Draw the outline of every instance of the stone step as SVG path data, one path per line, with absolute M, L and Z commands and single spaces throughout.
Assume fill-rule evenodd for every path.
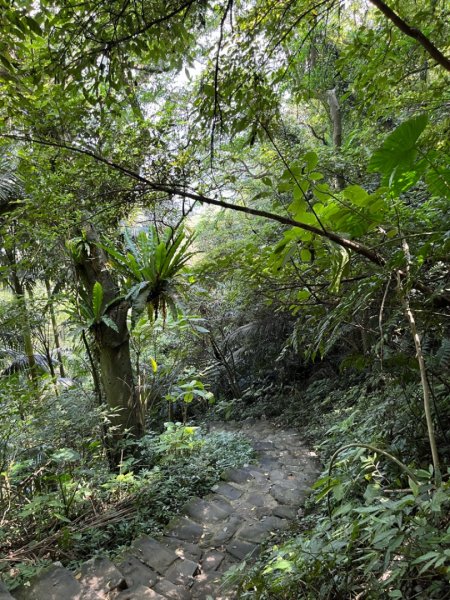
M 237 487 L 225 482 L 221 482 L 213 486 L 212 491 L 230 500 L 235 500 L 239 498 L 242 494 L 242 490 L 237 488 Z
M 243 540 L 237 538 L 232 540 L 226 547 L 226 551 L 234 557 L 241 561 L 245 559 L 256 559 L 259 553 L 259 545 Z
M 243 467 L 238 469 L 232 468 L 226 470 L 222 473 L 221 478 L 226 481 L 229 481 L 240 484 L 244 484 L 253 479 L 254 478 L 250 471 L 252 470 L 248 467 Z
M 258 451 L 269 450 L 273 450 L 275 449 L 275 445 L 273 441 L 257 441 L 252 444 L 254 449 Z
M 184 540 L 180 540 L 175 537 L 171 537 L 163 536 L 161 539 L 161 543 L 166 547 L 174 551 L 176 555 L 180 558 L 184 558 L 198 562 L 202 554 L 202 550 L 200 549 L 199 545 L 188 542 Z
M 229 541 L 244 521 L 244 519 L 237 515 L 232 515 L 224 522 L 214 528 L 206 531 L 200 543 L 200 546 L 205 549 L 210 548 L 219 548 Z
M 10 593 L 5 585 L 0 581 L 0 600 L 14 600 L 13 596 Z
M 162 579 L 161 581 L 156 584 L 153 588 L 155 592 L 159 593 L 169 600 L 191 600 L 192 596 L 189 589 L 181 585 L 177 585 L 166 579 Z
M 189 587 L 193 584 L 195 575 L 199 574 L 200 570 L 198 563 L 187 559 L 177 559 L 177 561 L 171 565 L 165 574 L 165 578 L 174 584 Z
M 81 564 L 80 573 L 75 577 L 84 588 L 88 588 L 99 593 L 104 592 L 109 592 L 116 589 L 122 590 L 127 587 L 123 572 L 119 571 L 112 561 L 106 558 L 99 557 L 95 557 Z
M 166 528 L 165 535 L 171 537 L 194 543 L 198 543 L 203 535 L 204 527 L 197 523 L 186 517 L 176 517 L 170 522 Z
M 130 549 L 130 553 L 132 554 L 151 569 L 159 574 L 163 575 L 173 562 L 179 558 L 174 550 L 168 548 L 156 540 L 148 536 L 143 536 L 133 542 Z
M 85 588 L 81 584 L 70 571 L 61 566 L 53 565 L 36 576 L 30 583 L 30 585 L 24 585 L 14 590 L 14 596 L 15 600 L 63 600 L 101 600 L 106 597 L 102 594 L 98 593 L 95 589 Z
M 119 595 L 115 596 L 114 600 L 167 600 L 167 597 L 160 594 L 152 589 L 147 587 L 143 585 L 139 585 L 130 589 L 120 592 Z
M 285 529 L 288 525 L 288 521 L 275 516 L 268 516 L 255 523 L 246 523 L 237 531 L 236 536 L 238 539 L 257 544 L 261 543 L 272 533 L 276 531 Z
M 224 553 L 214 549 L 210 549 L 205 551 L 201 559 L 201 571 L 205 573 L 213 572 L 217 570 L 222 563 L 225 557 Z
M 158 573 L 140 560 L 135 555 L 128 553 L 123 556 L 123 560 L 119 563 L 118 568 L 122 572 L 125 579 L 127 589 L 131 589 L 140 586 L 151 587 L 158 582 Z
M 292 520 L 296 518 L 298 514 L 298 510 L 292 506 L 284 505 L 279 505 L 272 510 L 272 514 L 283 519 L 287 519 Z
M 209 501 L 198 498 L 193 498 L 182 507 L 182 512 L 198 523 L 211 523 L 223 521 L 232 513 L 232 506 L 219 501 Z
M 210 598 L 217 600 L 222 597 L 220 594 L 220 576 L 216 573 L 205 573 L 197 577 L 191 591 L 192 597 L 193 600 L 206 600 Z
M 160 541 L 145 535 L 135 540 L 116 565 L 106 558 L 96 557 L 85 562 L 75 576 L 57 563 L 44 571 L 27 586 L 22 586 L 10 594 L 0 582 L 0 600 L 235 600 L 238 596 L 235 590 L 224 590 L 220 579 L 227 569 L 243 560 L 251 561 L 257 558 L 263 542 L 289 526 L 299 514 L 312 482 L 319 469 L 316 456 L 304 448 L 296 431 L 278 429 L 263 421 L 249 421 L 242 424 L 229 423 L 220 430 L 237 431 L 241 428 L 243 434 L 253 438 L 253 445 L 259 452 L 258 464 L 224 471 L 221 482 L 212 487 L 212 494 L 204 498 L 193 498 L 185 504 L 180 515 L 170 522 Z

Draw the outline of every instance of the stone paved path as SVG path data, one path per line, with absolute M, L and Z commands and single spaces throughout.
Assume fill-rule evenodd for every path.
M 158 541 L 146 536 L 134 541 L 127 553 L 116 564 L 105 558 L 94 558 L 83 564 L 79 572 L 75 574 L 56 564 L 39 576 L 31 585 L 14 591 L 14 599 L 20 600 L 230 600 L 238 597 L 233 591 L 223 592 L 220 586 L 220 577 L 230 566 L 256 557 L 261 543 L 278 531 L 286 528 L 296 516 L 319 470 L 317 458 L 303 445 L 296 431 L 279 429 L 264 421 L 246 421 L 242 423 L 217 423 L 210 427 L 216 430 L 240 431 L 251 440 L 258 453 L 258 464 L 228 470 L 223 475 L 223 481 L 213 487 L 211 495 L 203 499 L 193 498 L 184 507 L 182 513 L 167 526 L 164 536 Z M 0 600 L 9 600 L 13 598 L 0 584 Z

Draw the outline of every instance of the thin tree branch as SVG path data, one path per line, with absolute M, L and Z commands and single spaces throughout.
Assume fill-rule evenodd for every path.
M 214 145 L 215 131 L 218 119 L 222 120 L 219 93 L 220 54 L 222 46 L 225 24 L 228 13 L 232 10 L 233 0 L 228 0 L 228 2 L 221 20 L 219 33 L 219 37 L 215 59 L 214 80 L 214 109 L 212 123 L 210 143 L 210 156 L 211 168 L 213 167 L 214 153 Z
M 410 331 L 414 341 L 419 368 L 423 395 L 424 411 L 434 470 L 434 474 L 436 486 L 440 486 L 441 480 L 440 463 L 431 408 L 431 393 L 427 376 L 427 371 L 423 354 L 421 340 L 417 328 L 415 318 L 409 303 L 408 292 L 404 290 L 402 283 L 402 277 L 398 271 L 397 276 L 398 287 L 405 314 L 410 327 Z M 405 240 L 404 245 L 404 250 L 407 261 L 407 278 L 409 275 L 409 248 Z
M 379 320 L 380 344 L 380 361 L 381 371 L 383 371 L 384 349 L 384 343 L 383 320 L 383 316 L 384 308 L 388 293 L 392 277 L 392 273 L 390 273 L 385 289 L 382 300 L 379 312 L 379 317 L 378 322 Z
M 388 6 L 381 0 L 369 0 L 376 7 L 405 34 L 419 42 L 431 57 L 448 71 L 450 71 L 450 59 L 445 56 L 420 30 L 410 26 Z
M 202 203 L 232 210 L 268 219 L 293 227 L 297 227 L 333 241 L 337 244 L 365 257 L 378 266 L 384 266 L 385 260 L 381 255 L 362 244 L 326 230 L 274 213 L 231 203 L 206 196 L 200 193 L 186 190 L 170 184 L 162 184 L 154 182 L 135 171 L 123 165 L 118 164 L 95 152 L 90 150 L 56 141 L 39 139 L 24 135 L 8 134 L 1 134 L 0 138 L 12 139 L 52 147 L 56 147 L 87 156 L 120 172 L 137 181 L 146 185 L 148 189 L 191 199 Z
M 386 266 L 386 259 L 376 251 L 356 241 L 349 239 L 330 231 L 267 211 L 231 203 L 206 196 L 204 194 L 182 188 L 172 184 L 163 184 L 152 181 L 139 173 L 123 165 L 116 163 L 94 151 L 56 141 L 39 139 L 27 135 L 9 134 L 0 134 L 0 138 L 10 139 L 47 146 L 59 148 L 89 157 L 144 184 L 149 191 L 161 192 L 171 196 L 177 196 L 181 198 L 188 198 L 194 201 L 267 219 L 292 227 L 296 227 L 332 241 L 338 245 L 353 251 L 357 254 L 366 258 L 372 263 L 380 267 Z M 416 281 L 413 286 L 427 296 L 431 296 L 434 292 L 420 281 Z M 437 305 L 446 306 L 450 303 L 449 297 L 445 293 L 433 299 Z M 404 277 L 404 273 L 399 271 L 400 275 Z
M 315 211 L 313 206 L 300 184 L 297 177 L 293 172 L 289 164 L 284 156 L 281 152 L 267 127 L 260 121 L 260 124 L 264 130 L 274 148 L 285 167 L 288 171 L 294 180 L 297 186 L 302 193 L 304 199 L 319 224 L 320 228 L 321 228 L 325 234 L 326 230 Z
M 170 20 L 192 6 L 195 0 L 188 0 L 171 10 L 170 12 L 143 24 L 143 26 L 128 34 L 114 39 L 101 39 L 91 38 L 96 42 L 100 44 L 105 44 L 109 49 L 122 43 L 132 40 L 137 36 L 147 32 L 150 29 L 156 25 L 159 25 Z
M 307 123 L 303 122 L 299 122 L 299 124 L 307 127 L 315 138 L 320 141 L 326 146 L 330 145 L 329 144 L 327 140 L 325 139 L 324 135 L 319 135 L 321 134 L 317 133 L 313 126 Z

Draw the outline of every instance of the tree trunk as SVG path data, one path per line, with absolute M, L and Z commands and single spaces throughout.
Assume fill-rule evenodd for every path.
M 19 303 L 20 303 L 21 313 L 23 321 L 23 325 L 22 332 L 24 344 L 24 350 L 28 361 L 30 372 L 30 378 L 35 385 L 38 377 L 37 368 L 34 352 L 31 329 L 28 313 L 28 308 L 26 303 L 25 294 L 16 297 Z
M 93 380 L 94 388 L 98 407 L 102 407 L 104 403 L 103 398 L 99 374 L 98 371 L 98 360 L 95 360 L 90 347 L 85 331 L 83 329 L 82 334 L 82 340 L 86 350 Z M 108 425 L 102 421 L 100 425 L 100 429 L 103 448 L 105 449 L 109 466 L 113 471 L 117 466 L 118 462 L 116 454 L 118 454 L 113 452 L 113 445 L 109 443 L 110 439 Z
M 115 324 L 117 331 L 102 322 L 95 325 L 92 329 L 97 349 L 100 366 L 101 380 L 107 404 L 112 410 L 110 431 L 112 435 L 114 453 L 118 443 L 128 433 L 138 439 L 144 432 L 144 415 L 134 383 L 133 372 L 130 353 L 129 333 L 127 323 L 128 302 L 123 299 L 117 299 L 119 295 L 119 289 L 113 276 L 107 267 L 107 258 L 103 250 L 97 245 L 100 240 L 94 228 L 89 224 L 83 232 L 89 247 L 89 253 L 83 252 L 76 263 L 76 269 L 82 283 L 90 298 L 92 298 L 93 287 L 97 281 L 103 286 L 103 306 L 106 314 Z
M 95 394 L 97 398 L 97 403 L 99 407 L 103 404 L 103 400 L 101 386 L 98 372 L 97 367 L 97 361 L 94 360 L 94 357 L 91 351 L 85 331 L 83 329 L 82 334 L 82 340 L 87 354 L 92 376 L 94 386 Z
M 45 277 L 45 284 L 47 293 L 49 310 L 51 319 L 52 329 L 54 341 L 55 346 L 58 359 L 60 376 L 63 378 L 65 377 L 65 372 L 63 363 L 62 356 L 60 341 L 55 311 L 54 306 L 52 301 L 52 297 L 51 288 L 49 280 Z
M 144 434 L 144 423 L 143 412 L 134 383 L 130 351 L 129 336 L 126 323 L 128 304 L 122 301 L 109 315 L 119 327 L 119 333 L 102 324 L 95 333 L 95 337 L 98 350 L 101 376 L 105 397 L 109 406 L 114 412 L 111 419 L 113 437 L 120 439 L 127 430 L 137 439 Z
M 11 250 L 6 250 L 6 255 L 11 268 L 10 283 L 13 292 L 19 305 L 22 325 L 22 334 L 24 346 L 24 352 L 27 358 L 29 369 L 30 379 L 35 387 L 38 378 L 37 367 L 34 352 L 31 328 L 26 300 L 24 287 L 18 275 L 16 260 L 15 251 Z
M 339 152 L 342 145 L 342 116 L 340 107 L 335 88 L 327 92 L 328 102 L 330 109 L 330 114 L 332 125 L 332 133 L 333 145 L 337 152 Z M 335 186 L 337 190 L 342 190 L 345 186 L 345 180 L 341 170 L 337 170 L 335 178 Z

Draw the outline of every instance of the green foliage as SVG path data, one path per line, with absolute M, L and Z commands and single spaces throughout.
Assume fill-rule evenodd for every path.
M 223 469 L 240 466 L 253 458 L 252 446 L 241 436 L 229 433 L 203 433 L 199 428 L 170 423 L 161 435 L 148 435 L 139 441 L 139 458 L 128 458 L 119 465 L 118 473 L 109 471 L 99 452 L 98 444 L 92 442 L 79 453 L 74 446 L 47 452 L 38 465 L 31 460 L 15 461 L 2 475 L 2 482 L 7 481 L 10 491 L 21 489 L 21 495 L 15 497 L 11 515 L 5 524 L 0 540 L 3 549 L 14 550 L 12 531 L 20 531 L 25 527 L 34 537 L 29 551 L 33 556 L 48 555 L 47 537 L 55 536 L 51 549 L 52 560 L 75 561 L 96 554 L 101 546 L 103 552 L 117 553 L 121 548 L 143 533 L 157 534 L 190 497 L 206 494 L 219 479 Z M 42 561 L 37 560 L 35 568 L 17 568 L 13 564 L 14 587 L 36 572 Z M 120 523 L 115 521 L 116 510 L 121 511 Z M 27 557 L 25 546 L 21 551 Z M 4 572 L 6 579 L 11 575 Z M 3 563 L 4 570 L 9 565 Z
M 14 542 L 26 544 L 57 535 L 52 558 L 89 556 L 97 547 L 110 550 L 142 531 L 156 531 L 191 493 L 203 493 L 229 456 L 236 464 L 243 446 L 171 424 L 160 437 L 143 438 L 140 458 L 126 445 L 119 471 L 109 472 L 105 451 L 113 417 L 94 405 L 85 350 L 51 341 L 48 299 L 43 299 L 38 287 L 50 279 L 69 298 L 80 298 L 70 316 L 99 341 L 108 329 L 118 330 L 110 315 L 120 300 L 124 350 L 129 342 L 125 313 L 131 304 L 131 343 L 140 407 L 147 407 L 150 422 L 167 420 L 161 406 L 207 404 L 211 389 L 219 401 L 213 410 L 223 418 L 263 415 L 303 426 L 306 435 L 320 443 L 325 461 L 338 447 L 356 442 L 374 444 L 400 458 L 418 473 L 418 488 L 381 457 L 347 449 L 331 477 L 320 484 L 316 523 L 255 575 L 257 594 L 313 597 L 439 595 L 446 567 L 443 488 L 432 489 L 419 469 L 428 470 L 429 454 L 418 385 L 420 373 L 395 287 L 399 280 L 408 294 L 423 344 L 440 452 L 445 463 L 448 453 L 448 200 L 450 197 L 447 100 L 448 81 L 444 69 L 370 3 L 255 0 L 254 2 L 143 2 L 140 11 L 120 0 L 71 4 L 52 0 L 0 3 L 0 134 L 16 160 L 0 160 L 1 259 L 13 250 L 3 278 L 18 289 L 32 290 L 37 300 L 1 321 L 4 351 L 23 353 L 24 325 L 31 319 L 27 343 L 30 357 L 37 347 L 51 367 L 56 346 L 66 352 L 73 389 L 62 389 L 55 373 L 32 390 L 20 376 L 0 381 L 1 408 L 7 417 L 0 426 L 1 498 L 7 504 L 5 554 Z M 393 10 L 444 51 L 450 37 L 444 2 L 397 2 Z M 123 296 L 112 299 L 102 278 L 87 296 L 72 273 L 106 250 L 113 288 L 119 278 Z M 121 243 L 106 241 L 100 249 L 89 245 L 86 235 L 66 243 L 71 255 L 60 252 L 67 238 L 77 235 L 87 220 L 110 241 L 118 239 L 119 224 L 158 223 L 133 237 L 127 229 Z M 218 212 L 192 200 L 201 195 L 278 215 L 278 223 Z M 186 274 L 192 239 L 174 226 L 187 218 L 199 229 L 196 243 L 203 257 L 195 262 L 197 285 Z M 99 515 L 125 502 L 126 519 L 86 520 L 78 532 L 72 522 L 94 507 Z M 180 294 L 188 284 L 187 311 L 199 317 L 179 319 Z M 95 352 L 89 357 L 97 400 L 102 399 Z M 329 106 L 330 89 L 337 100 L 341 132 Z M 307 228 L 285 226 L 284 216 L 296 219 Z M 327 497 L 333 510 L 333 522 L 324 514 Z M 410 486 L 405 495 L 388 492 Z
M 18 176 L 14 167 L 14 163 L 10 156 L 1 148 L 0 155 L 0 212 L 6 212 L 9 202 L 18 200 L 22 193 L 22 184 Z
M 331 256 L 332 268 L 331 277 L 332 275 L 332 280 L 329 288 L 331 293 L 338 293 L 339 291 L 341 280 L 344 274 L 349 261 L 349 254 L 345 248 L 339 247 L 333 248 Z
M 411 466 L 414 479 L 408 478 L 398 466 L 383 455 L 360 448 L 348 448 L 339 455 L 331 474 L 326 469 L 314 486 L 315 492 L 307 507 L 307 514 L 299 523 L 299 534 L 275 547 L 268 546 L 266 553 L 253 569 L 249 564 L 229 573 L 228 580 L 240 583 L 240 595 L 245 598 L 289 598 L 338 598 L 362 593 L 369 598 L 393 597 L 441 598 L 447 588 L 450 571 L 448 513 L 450 494 L 449 481 L 436 488 L 432 480 L 432 469 L 423 458 L 427 442 L 425 425 L 410 417 L 420 411 L 421 398 L 414 383 L 405 388 L 388 381 L 355 374 L 350 376 L 351 385 L 331 379 L 317 380 L 285 410 L 282 419 L 289 424 L 297 422 L 317 440 L 323 440 L 317 448 L 325 466 L 337 448 L 359 440 L 388 450 Z M 445 393 L 441 399 L 445 408 Z
M 186 367 L 183 372 L 181 378 L 172 384 L 169 391 L 165 396 L 166 401 L 172 404 L 179 402 L 183 403 L 183 419 L 186 423 L 187 417 L 188 405 L 195 400 L 200 401 L 204 401 L 206 405 L 210 405 L 214 403 L 214 394 L 206 389 L 204 383 L 195 377 L 199 376 L 194 368 L 190 368 Z M 172 412 L 169 406 L 169 416 Z
M 91 486 L 95 486 L 93 465 L 97 464 L 97 474 L 105 470 L 105 461 L 98 440 L 102 426 L 108 421 L 108 416 L 94 405 L 88 394 L 80 393 L 80 389 L 60 388 L 59 395 L 55 398 L 54 389 L 50 382 L 39 390 L 39 404 L 35 400 L 36 391 L 24 382 L 10 380 L 9 385 L 1 388 L 1 401 L 8 415 L 8 421 L 0 426 L 0 444 L 2 448 L 0 471 L 0 502 L 9 508 L 2 523 L 0 534 L 0 543 L 3 557 L 21 548 L 25 561 L 35 550 L 39 565 L 45 557 L 46 539 L 78 517 L 90 506 Z M 7 569 L 8 564 L 4 563 L 1 568 Z M 11 574 L 15 574 L 15 563 Z
M 441 166 L 437 166 L 434 164 L 432 168 L 427 172 L 426 177 L 426 181 L 429 189 L 432 194 L 436 196 L 445 198 L 450 199 L 450 169 Z
M 203 443 L 197 427 L 183 425 L 170 422 L 165 424 L 165 432 L 160 435 L 159 439 L 159 443 L 156 449 L 157 454 L 164 460 L 169 462 L 177 459 L 177 457 L 190 454 L 201 449 Z
M 106 304 L 103 302 L 103 285 L 97 280 L 93 287 L 91 299 L 86 292 L 80 292 L 81 299 L 75 308 L 69 308 L 65 311 L 74 323 L 78 325 L 77 331 L 91 330 L 103 323 L 118 333 L 117 325 L 106 313 L 109 308 L 118 302 L 119 297 Z
M 374 152 L 369 162 L 368 170 L 372 172 L 380 172 L 383 176 L 383 184 L 389 186 L 395 195 L 406 191 L 416 184 L 423 175 L 431 193 L 437 196 L 450 198 L 450 188 L 449 175 L 445 157 L 440 156 L 434 151 L 430 151 L 419 147 L 418 140 L 428 124 L 428 119 L 427 115 L 422 114 L 405 121 L 394 130 L 385 140 L 381 148 Z M 416 160 L 419 153 L 420 161 Z
M 109 255 L 115 267 L 124 278 L 124 285 L 126 292 L 126 297 L 132 303 L 132 328 L 135 324 L 146 307 L 150 320 L 157 320 L 160 309 L 165 320 L 168 308 L 176 320 L 177 312 L 175 297 L 176 286 L 175 279 L 180 277 L 186 264 L 193 255 L 188 250 L 193 240 L 192 236 L 187 237 L 182 230 L 176 233 L 169 227 L 160 238 L 157 229 L 141 230 L 134 240 L 126 230 L 124 236 L 125 242 L 123 252 L 117 249 L 110 243 L 104 242 L 101 246 Z
M 330 480 L 326 477 L 317 482 L 315 499 L 318 511 L 324 502 L 323 498 L 332 495 L 334 508 L 330 517 L 319 513 L 308 521 L 314 528 L 277 547 L 270 549 L 264 563 L 245 576 L 241 575 L 242 589 L 255 591 L 243 593 L 243 597 L 266 598 L 332 598 L 361 593 L 370 598 L 402 598 L 414 595 L 418 598 L 441 598 L 447 587 L 450 574 L 449 531 L 446 525 L 446 515 L 450 501 L 448 484 L 435 490 L 429 479 L 430 472 L 416 471 L 420 484 L 409 482 L 412 489 L 385 491 L 386 479 L 377 457 L 365 456 L 358 452 L 359 464 L 352 469 L 352 477 L 364 481 L 361 487 L 362 498 L 347 492 L 353 484 L 350 479 L 337 477 Z M 345 462 L 351 461 L 354 457 L 348 457 Z
M 426 115 L 418 115 L 404 122 L 393 131 L 385 140 L 382 146 L 372 156 L 368 166 L 369 171 L 376 172 L 381 172 L 384 178 L 384 184 L 389 185 L 394 182 L 398 182 L 401 176 L 406 172 L 412 168 L 417 155 L 417 141 L 427 125 L 428 119 Z M 416 182 L 411 181 L 410 185 Z

